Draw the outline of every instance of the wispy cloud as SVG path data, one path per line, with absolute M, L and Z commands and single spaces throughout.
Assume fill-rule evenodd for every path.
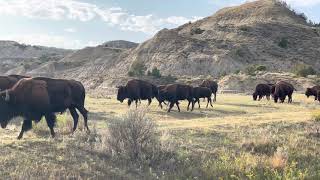
M 0 0 L 0 15 L 3 14 L 17 16 L 21 16 L 29 18 L 45 19 L 56 20 L 66 20 L 64 19 L 83 21 L 89 21 L 98 18 L 102 20 L 106 23 L 112 26 L 116 26 L 123 30 L 132 31 L 143 32 L 147 34 L 153 34 L 162 28 L 166 27 L 170 27 L 183 24 L 189 21 L 193 21 L 198 19 L 201 17 L 192 17 L 190 18 L 175 16 L 164 18 L 159 18 L 154 15 L 150 14 L 141 16 L 136 15 L 128 12 L 119 7 L 108 8 L 102 8 L 94 4 L 86 3 L 74 0 L 45 0 L 47 1 L 39 0 Z
M 78 40 L 70 39 L 64 36 L 55 35 L 51 34 L 32 34 L 22 35 L 14 34 L 12 35 L 4 36 L 0 36 L 1 41 L 2 40 L 11 40 L 26 44 L 39 45 L 52 47 L 56 47 L 68 49 L 78 49 L 82 48 L 86 46 L 95 46 L 103 42 L 95 42 L 91 41 L 85 42 Z
M 74 33 L 78 31 L 74 28 L 65 28 L 64 30 L 65 32 Z

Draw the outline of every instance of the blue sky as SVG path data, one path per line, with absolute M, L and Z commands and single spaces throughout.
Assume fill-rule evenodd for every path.
M 173 28 L 190 21 L 194 21 L 200 18 L 211 15 L 219 9 L 224 7 L 243 3 L 246 0 L 0 0 L 0 23 L 1 21 L 0 36 L 0 40 L 14 40 L 22 43 L 74 49 L 97 45 L 110 40 L 117 40 L 119 39 L 140 42 L 152 37 L 157 31 L 163 28 Z M 286 0 L 290 5 L 300 12 L 304 12 L 310 19 L 316 22 L 320 22 L 320 0 Z

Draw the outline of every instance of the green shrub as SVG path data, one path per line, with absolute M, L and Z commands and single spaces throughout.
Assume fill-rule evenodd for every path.
M 266 71 L 267 69 L 267 67 L 262 65 L 258 65 L 257 67 L 256 65 L 256 71 Z
M 199 28 L 195 28 L 191 29 L 191 35 L 197 34 L 201 34 L 206 30 L 203 30 Z
M 309 75 L 315 75 L 316 73 L 316 72 L 311 66 L 301 65 L 297 65 L 294 69 L 294 73 L 298 76 L 303 77 L 307 77 Z
M 128 76 L 132 77 L 136 74 L 132 71 L 129 71 L 128 74 Z
M 155 67 L 154 67 L 151 72 L 151 74 L 153 77 L 160 78 L 161 76 L 160 70 Z
M 128 73 L 129 76 L 143 76 L 145 74 L 146 68 L 144 63 L 139 61 L 134 61 L 131 66 L 130 71 Z
M 111 124 L 109 128 L 110 136 L 108 139 L 108 143 L 111 150 L 114 155 L 123 158 L 130 160 L 137 161 L 141 160 L 145 158 L 150 158 L 149 153 L 152 154 L 152 152 L 156 147 L 160 145 L 160 138 L 157 134 L 155 123 L 150 119 L 145 116 L 145 111 L 141 110 L 131 110 L 123 118 L 118 120 Z
M 288 46 L 289 40 L 288 42 L 287 38 L 280 38 L 282 39 L 278 42 L 278 46 L 282 48 L 287 48 Z
M 256 74 L 256 67 L 254 66 L 249 66 L 245 69 L 245 73 L 248 75 L 255 76 Z

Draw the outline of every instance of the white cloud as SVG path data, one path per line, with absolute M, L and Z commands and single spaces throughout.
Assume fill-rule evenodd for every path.
M 101 44 L 101 42 L 94 42 L 92 41 L 84 42 L 80 40 L 74 39 L 70 39 L 66 37 L 62 36 L 55 35 L 49 34 L 37 34 L 19 35 L 15 34 L 17 35 L 1 36 L 0 37 L 1 40 L 11 40 L 26 44 L 38 45 L 52 47 L 56 47 L 68 49 L 78 49 L 82 48 L 86 46 L 95 46 L 99 44 Z
M 65 28 L 64 30 L 65 32 L 74 33 L 78 31 L 74 28 Z
M 55 20 L 61 20 L 65 19 L 83 21 L 89 21 L 95 18 L 99 18 L 109 25 L 113 26 L 117 26 L 123 30 L 143 32 L 149 34 L 153 34 L 162 28 L 166 27 L 170 27 L 183 24 L 187 22 L 196 20 L 201 17 L 195 17 L 191 18 L 181 17 L 176 16 L 165 18 L 159 18 L 151 14 L 142 16 L 131 14 L 119 7 L 113 7 L 108 9 L 99 7 L 97 5 L 88 3 L 81 2 L 74 0 L 4 0 L 0 0 L 0 15 L 2 14 L 18 16 L 21 16 L 29 18 L 46 19 Z
M 298 6 L 305 6 L 303 7 L 310 6 L 318 5 L 320 4 L 320 0 L 285 0 L 287 3 L 297 7 Z

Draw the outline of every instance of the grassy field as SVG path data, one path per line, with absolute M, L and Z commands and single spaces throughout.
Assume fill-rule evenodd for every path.
M 13 121 L 7 129 L 0 129 L 1 140 L 0 173 L 1 178 L 25 179 L 30 177 L 58 179 L 64 178 L 69 179 L 175 179 L 295 179 L 320 179 L 320 136 L 317 132 L 317 128 L 320 128 L 319 113 L 320 104 L 312 99 L 308 99 L 302 95 L 294 95 L 294 104 L 275 104 L 266 100 L 255 102 L 250 96 L 225 94 L 219 96 L 213 108 L 204 108 L 207 103 L 201 102 L 202 108 L 198 109 L 197 104 L 194 112 L 186 112 L 186 102 L 181 103 L 181 113 L 177 112 L 176 106 L 171 113 L 167 113 L 165 109 L 161 110 L 155 101 L 150 107 L 146 107 L 146 102 L 142 102 L 139 109 L 147 112 L 147 116 L 151 118 L 157 124 L 157 132 L 161 139 L 161 144 L 168 153 L 168 157 L 163 157 L 161 162 L 149 166 L 148 163 L 134 163 L 127 159 L 115 158 L 106 142 L 109 124 L 116 121 L 127 113 L 129 109 L 126 104 L 122 104 L 116 101 L 114 97 L 107 99 L 98 99 L 88 98 L 86 106 L 90 113 L 89 125 L 92 131 L 89 135 L 84 131 L 81 123 L 78 131 L 74 134 L 70 134 L 72 123 L 71 117 L 68 113 L 59 116 L 58 126 L 56 127 L 57 137 L 53 139 L 49 137 L 49 131 L 44 121 L 34 125 L 34 129 L 24 135 L 23 140 L 15 140 L 21 127 L 19 119 Z

